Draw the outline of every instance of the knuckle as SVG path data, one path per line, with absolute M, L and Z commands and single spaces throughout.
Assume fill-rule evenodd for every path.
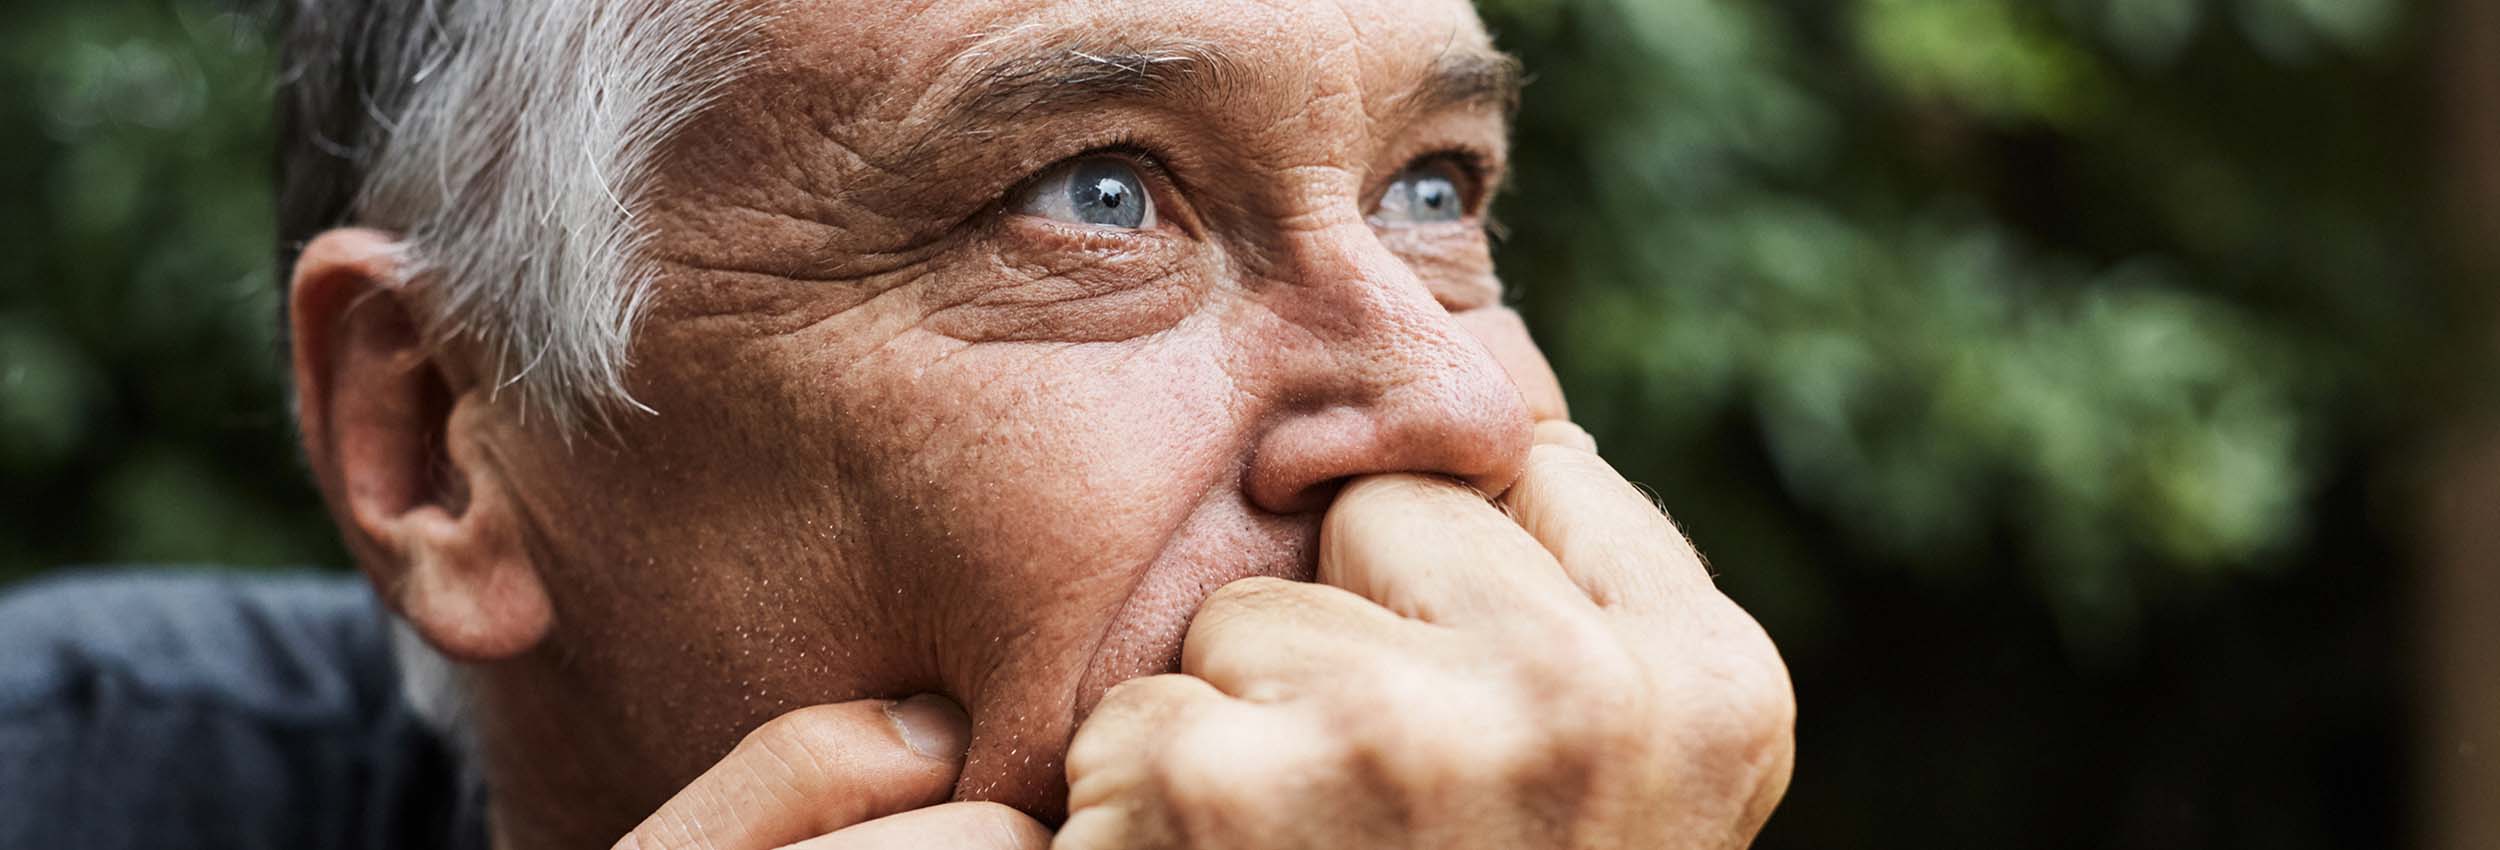
M 1413 734 L 1378 755 L 1392 783 L 1415 801 L 1427 801 L 1528 786 L 1569 769 L 1577 760 L 1575 751 L 1561 745 L 1549 726 L 1507 718 L 1490 723 L 1462 722 L 1453 716 L 1441 722 L 1418 724 Z
M 1267 787 L 1274 779 L 1264 765 L 1231 763 L 1233 754 L 1216 740 L 1216 733 L 1202 726 L 1194 726 L 1178 734 L 1157 756 L 1154 775 L 1161 794 L 1179 808 L 1198 811 L 1227 811 L 1242 805 L 1244 797 L 1254 793 L 1251 789 Z
M 1554 617 L 1541 624 L 1530 656 L 1523 663 L 1527 691 L 1542 696 L 1546 709 L 1606 701 L 1602 697 L 1640 686 L 1645 673 L 1643 666 L 1608 622 L 1591 616 Z
M 1373 770 L 1386 785 L 1415 800 L 1428 801 L 1465 789 L 1508 785 L 1514 776 L 1542 771 L 1557 755 L 1533 692 L 1501 677 L 1425 678 L 1392 683 L 1398 694 L 1382 694 L 1365 703 L 1352 705 L 1337 721 L 1357 738 L 1346 761 Z
M 1072 794 L 1079 790 L 1087 790 L 1097 783 L 1093 781 L 1122 760 L 1125 754 L 1121 739 L 1104 731 L 1103 727 L 1088 724 L 1079 726 L 1072 738 L 1064 758 L 1064 765 L 1073 789 Z
M 1086 719 L 1077 728 L 1064 759 L 1069 775 L 1080 778 L 1137 761 L 1140 752 L 1189 708 L 1189 704 L 1208 697 L 1213 690 L 1202 681 L 1184 674 L 1162 674 L 1123 681 L 1107 690 Z
M 1530 485 L 1542 488 L 1562 488 L 1568 490 L 1629 488 L 1621 474 L 1599 456 L 1587 452 L 1550 445 L 1540 445 L 1532 448 L 1527 466 Z
M 1128 679 L 1117 683 L 1105 690 L 1093 712 L 1097 715 L 1105 714 L 1115 709 L 1126 707 L 1149 701 L 1156 689 L 1152 676 Z
M 1784 666 L 1764 636 L 1758 642 L 1744 641 L 1723 647 L 1716 662 L 1707 666 L 1696 689 L 1711 696 L 1689 710 L 1692 715 L 1679 720 L 1690 731 L 1705 763 L 1764 774 L 1785 763 L 1793 751 L 1796 704 L 1793 688 Z
M 1241 613 L 1245 610 L 1256 610 L 1291 605 L 1308 589 L 1306 585 L 1271 576 L 1253 576 L 1231 581 L 1219 587 L 1201 604 L 1199 616 L 1204 617 L 1210 614 L 1222 616 Z
M 1160 796 L 1168 802 L 1184 832 L 1195 835 L 1236 834 L 1241 825 L 1268 821 L 1267 817 L 1308 805 L 1330 778 L 1345 775 L 1346 748 L 1339 737 L 1265 715 L 1258 718 L 1206 718 L 1179 731 L 1159 754 L 1153 771 Z M 1245 734 L 1244 725 L 1257 730 Z
M 1754 670 L 1734 678 L 1729 696 L 1722 706 L 1722 726 L 1731 739 L 1755 747 L 1786 744 L 1793 736 L 1796 706 L 1792 687 L 1782 671 Z
M 1095 715 L 1101 715 L 1115 711 L 1142 710 L 1182 701 L 1204 691 L 1204 686 L 1192 677 L 1181 674 L 1165 673 L 1126 680 L 1107 689 L 1097 704 Z

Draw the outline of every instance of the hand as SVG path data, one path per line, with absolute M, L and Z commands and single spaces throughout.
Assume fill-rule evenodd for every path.
M 945 803 L 960 772 L 969 737 L 968 721 L 959 707 L 939 697 L 925 696 L 899 702 L 873 700 L 803 708 L 765 723 L 614 846 L 619 850 L 763 850 L 788 846 L 802 850 L 908 850 L 939 847 L 966 850 L 1041 850 L 1051 841 L 1047 829 L 1011 807 L 993 803 Z
M 1786 789 L 1793 751 L 1793 698 L 1784 666 L 1761 628 L 1716 589 L 1693 548 L 1648 499 L 1594 454 L 1576 426 L 1548 423 L 1521 479 L 1495 503 L 1454 482 L 1401 474 L 1352 482 L 1323 519 L 1318 585 L 1254 577 L 1223 586 L 1202 605 L 1184 642 L 1183 673 L 1137 679 L 1112 689 L 1077 732 L 1067 759 L 1071 815 L 1052 846 L 1065 850 L 1395 847 L 1468 848 L 1727 848 L 1748 845 Z

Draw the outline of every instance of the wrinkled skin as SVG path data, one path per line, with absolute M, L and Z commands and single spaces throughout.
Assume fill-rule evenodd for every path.
M 959 0 L 911 4 L 821 1 L 784 3 L 759 38 L 762 61 L 672 147 L 646 219 L 660 276 L 633 350 L 632 392 L 657 415 L 621 415 L 612 433 L 568 438 L 500 402 L 457 347 L 426 350 L 442 387 L 359 404 L 357 368 L 406 368 L 401 348 L 359 355 L 355 340 L 388 340 L 413 352 L 404 317 L 354 313 L 315 289 L 333 247 L 383 281 L 390 269 L 336 244 L 308 252 L 295 295 L 308 450 L 358 558 L 429 640 L 472 666 L 501 842 L 527 846 L 602 843 L 633 826 L 768 720 L 803 707 L 932 692 L 953 698 L 970 714 L 970 745 L 952 796 L 1002 802 L 1054 824 L 1067 813 L 1067 745 L 1106 691 L 1125 680 L 1178 670 L 1192 616 L 1213 590 L 1243 577 L 1314 578 L 1323 513 L 1348 480 L 1381 472 L 1440 476 L 1500 494 L 1523 474 L 1535 424 L 1567 415 L 1550 370 L 1501 294 L 1480 225 L 1506 147 L 1504 111 L 1489 100 L 1422 107 L 1410 92 L 1440 57 L 1490 43 L 1462 0 L 1280 0 L 1194 3 Z M 981 60 L 1046 44 L 1187 41 L 1232 56 L 1221 97 L 1100 102 L 1033 109 L 970 134 L 924 134 Z M 1148 232 L 1108 233 L 1017 213 L 1017 188 L 1055 163 L 1115 143 L 1161 165 L 1150 184 L 1162 223 Z M 1414 162 L 1457 150 L 1489 165 L 1460 223 L 1391 227 L 1367 219 L 1386 183 Z M 439 486 L 440 515 L 409 525 L 423 476 L 371 474 L 398 418 L 434 416 L 453 484 Z
M 1059 805 L 1059 752 L 1095 695 L 1121 679 L 1172 668 L 1189 614 L 1212 588 L 1245 575 L 1310 576 L 1318 517 L 1332 483 L 1368 471 L 1440 472 L 1499 489 L 1517 473 L 1535 416 L 1563 413 L 1550 374 L 1498 293 L 1481 231 L 1460 225 L 1396 251 L 1364 221 L 1366 193 L 1436 142 L 1502 146 L 1499 113 L 1443 116 L 1433 128 L 1377 127 L 1366 115 L 1453 38 L 1484 39 L 1467 6 L 1455 4 L 1274 8 L 1251 4 L 944 4 L 917 15 L 847 3 L 843 14 L 791 12 L 773 32 L 775 61 L 684 146 L 683 170 L 655 218 L 669 274 L 636 351 L 639 397 L 662 415 L 628 422 L 620 454 L 566 453 L 537 437 L 509 454 L 547 463 L 520 473 L 546 535 L 559 620 L 584 619 L 569 673 L 590 706 L 649 742 L 639 758 L 690 776 L 742 730 L 786 709 L 866 695 L 940 690 L 968 706 L 976 731 L 961 793 L 1046 811 Z M 1234 45 L 1250 64 L 1292 73 L 1217 109 L 1107 108 L 1001 128 L 998 141 L 911 161 L 899 147 L 918 98 L 972 34 L 1033 22 L 1074 31 L 1160 32 Z M 1162 211 L 1188 204 L 1204 231 L 1097 240 L 1063 226 L 981 214 L 1026 176 L 1099 143 L 1105 129 L 1148 139 L 1198 184 Z

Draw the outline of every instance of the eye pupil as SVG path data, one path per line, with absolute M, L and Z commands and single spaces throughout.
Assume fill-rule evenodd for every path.
M 1384 225 L 1399 226 L 1446 223 L 1462 220 L 1466 213 L 1458 179 L 1448 165 L 1428 166 L 1411 168 L 1397 177 L 1378 202 L 1373 218 Z
M 1077 223 L 1123 228 L 1139 228 L 1147 225 L 1151 214 L 1149 201 L 1144 195 L 1144 181 L 1134 167 L 1119 159 L 1104 157 L 1078 162 L 1068 175 L 1064 190 L 1069 208 L 1068 217 Z

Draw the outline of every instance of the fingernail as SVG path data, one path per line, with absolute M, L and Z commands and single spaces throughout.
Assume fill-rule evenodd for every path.
M 934 694 L 922 694 L 887 705 L 885 712 L 906 744 L 917 755 L 935 760 L 953 762 L 963 758 L 969 743 L 969 718 L 959 705 L 946 697 Z

